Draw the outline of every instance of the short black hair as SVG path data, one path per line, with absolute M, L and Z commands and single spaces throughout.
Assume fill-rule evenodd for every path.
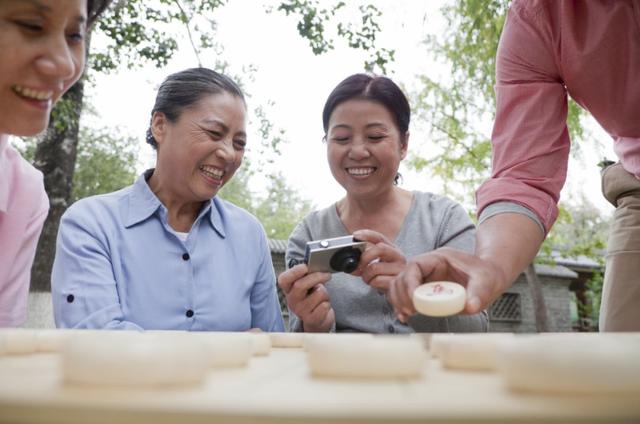
M 152 119 L 156 112 L 163 113 L 170 122 L 176 122 L 184 110 L 192 106 L 200 100 L 207 96 L 226 92 L 241 99 L 246 104 L 244 96 L 238 85 L 231 78 L 207 68 L 200 67 L 187 69 L 170 75 L 163 81 L 158 90 L 154 106 L 151 112 Z M 146 136 L 146 141 L 155 149 L 157 149 L 157 143 L 149 127 Z
M 335 108 L 340 104 L 346 101 L 354 99 L 363 99 L 377 102 L 384 106 L 392 115 L 401 134 L 405 134 L 409 128 L 411 110 L 407 99 L 402 91 L 392 80 L 387 77 L 370 74 L 358 73 L 348 77 L 338 84 L 331 93 L 325 103 L 323 111 L 323 127 L 326 134 L 330 117 Z
M 113 0 L 87 0 L 87 23 L 89 26 L 97 20 L 104 11 L 108 8 L 112 1 Z

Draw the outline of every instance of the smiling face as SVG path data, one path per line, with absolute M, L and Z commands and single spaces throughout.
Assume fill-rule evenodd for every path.
M 83 70 L 85 58 L 86 0 L 1 0 L 0 5 L 0 133 L 24 136 L 32 136 L 44 130 L 47 126 L 52 106 L 79 78 Z
M 406 156 L 408 139 L 408 134 L 401 134 L 389 110 L 380 103 L 368 100 L 348 100 L 336 106 L 330 116 L 327 135 L 327 151 L 329 166 L 334 177 L 345 189 L 349 195 L 357 197 L 371 197 L 391 189 L 401 160 Z
M 161 113 L 155 113 L 152 119 L 151 130 L 158 144 L 157 173 L 163 177 L 163 186 L 170 198 L 184 200 L 190 202 L 202 202 L 213 198 L 224 184 L 229 181 L 242 162 L 246 143 L 246 108 L 242 99 L 226 92 L 206 96 L 190 107 L 183 110 L 176 122 L 171 122 Z

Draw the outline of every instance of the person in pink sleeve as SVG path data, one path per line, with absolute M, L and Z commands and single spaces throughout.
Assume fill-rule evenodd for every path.
M 52 106 L 81 75 L 85 61 L 85 39 L 87 28 L 108 5 L 111 0 L 70 0 L 62 2 L 55 0 L 1 0 L 0 5 L 0 327 L 20 326 L 26 319 L 26 308 L 31 269 L 39 236 L 49 208 L 49 203 L 44 188 L 42 174 L 21 157 L 9 142 L 9 136 L 35 136 L 47 127 Z
M 605 196 L 616 208 L 607 248 L 605 278 L 600 318 L 600 331 L 640 331 L 640 0 L 593 0 L 587 1 L 515 0 L 510 7 L 498 49 L 496 77 L 497 112 L 492 136 L 493 152 L 492 176 L 476 192 L 479 217 L 475 254 L 468 254 L 450 249 L 442 249 L 413 258 L 393 283 L 390 298 L 401 320 L 415 313 L 411 301 L 412 291 L 422 283 L 441 279 L 456 281 L 467 286 L 468 296 L 465 313 L 476 313 L 489 305 L 506 290 L 533 259 L 558 214 L 557 202 L 566 177 L 570 141 L 566 123 L 568 95 L 589 112 L 610 135 L 620 162 L 605 169 L 602 176 L 602 188 Z

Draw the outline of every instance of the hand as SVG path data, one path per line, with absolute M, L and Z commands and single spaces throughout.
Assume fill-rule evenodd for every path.
M 324 284 L 331 278 L 331 274 L 315 272 L 307 275 L 308 269 L 306 264 L 299 264 L 284 272 L 278 278 L 278 285 L 283 291 L 286 297 L 287 303 L 291 311 L 299 317 L 303 323 L 303 327 L 306 332 L 328 332 L 335 322 L 335 313 L 331 306 L 328 292 Z
M 509 285 L 501 269 L 493 262 L 459 250 L 445 247 L 411 258 L 404 270 L 392 281 L 389 293 L 389 301 L 394 306 L 398 319 L 402 322 L 406 322 L 408 318 L 416 313 L 412 299 L 413 292 L 421 284 L 432 281 L 454 281 L 467 287 L 467 298 L 464 313 L 475 314 L 488 307 Z
M 406 259 L 403 253 L 391 242 L 382 234 L 372 230 L 357 230 L 353 235 L 356 239 L 368 242 L 367 247 L 361 256 L 358 268 L 351 274 L 361 277 L 367 284 L 381 292 L 386 294 L 389 290 L 391 282 L 404 268 L 406 264 Z

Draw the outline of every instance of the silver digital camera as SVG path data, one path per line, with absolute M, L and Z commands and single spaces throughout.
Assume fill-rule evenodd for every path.
M 340 237 L 307 242 L 305 252 L 304 262 L 308 265 L 308 272 L 328 272 L 335 273 L 339 272 L 352 273 L 357 267 L 362 253 L 365 249 L 366 242 L 359 241 L 352 236 L 345 236 Z

